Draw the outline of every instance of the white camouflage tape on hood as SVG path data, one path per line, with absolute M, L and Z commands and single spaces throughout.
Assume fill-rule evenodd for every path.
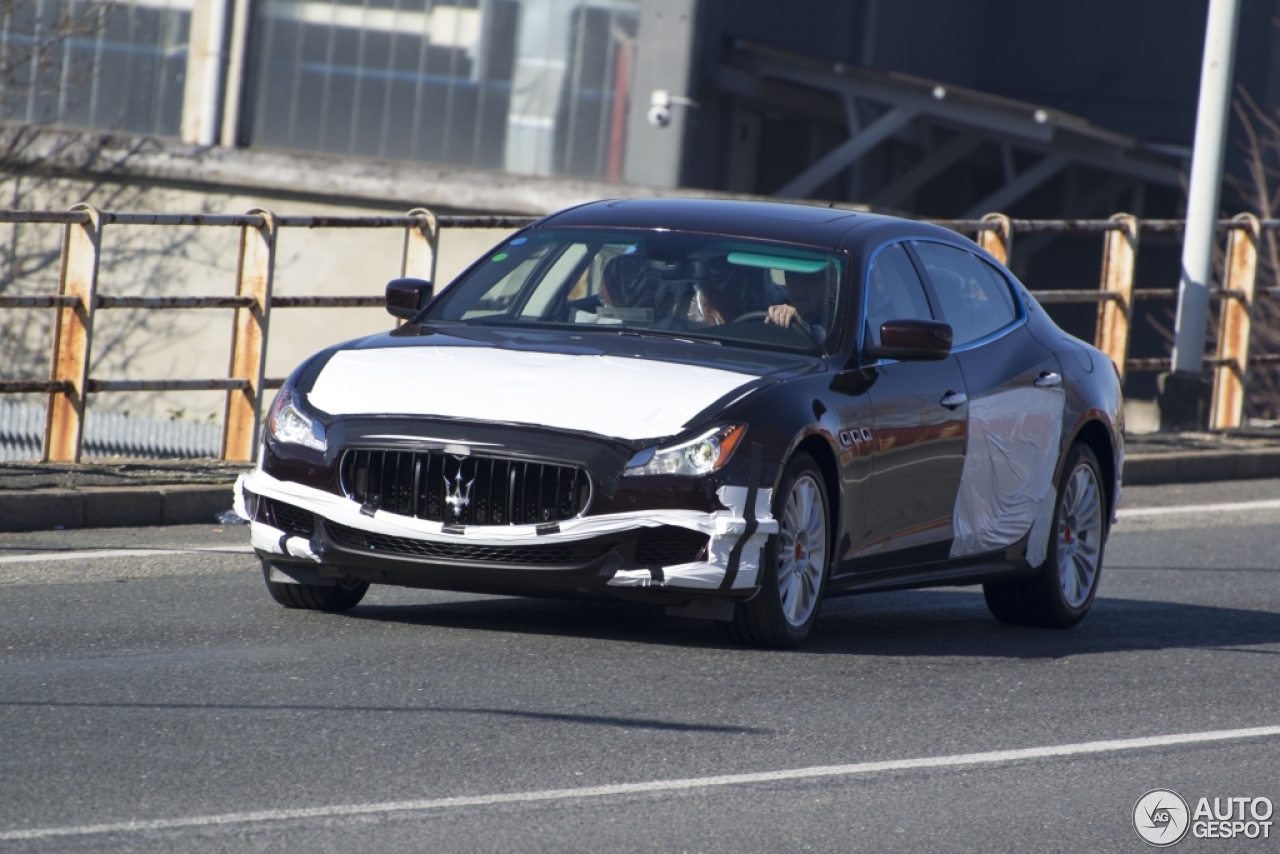
M 952 558 L 995 551 L 1016 543 L 1036 525 L 1026 556 L 1033 566 L 1044 561 L 1055 496 L 1053 480 L 1066 395 L 1061 388 L 1015 388 L 970 401 L 968 417 L 968 441 L 962 477 L 953 514 Z
M 539 425 L 629 439 L 666 437 L 678 433 L 693 416 L 729 392 L 757 378 L 752 375 L 704 367 L 614 356 L 555 354 L 469 346 L 465 347 L 417 346 L 337 352 L 320 373 L 307 399 L 313 406 L 332 415 L 417 415 Z

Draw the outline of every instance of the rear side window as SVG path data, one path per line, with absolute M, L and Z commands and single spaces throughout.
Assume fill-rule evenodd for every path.
M 961 346 L 991 334 L 1013 322 L 1018 315 L 1007 281 L 996 270 L 973 254 L 958 248 L 938 243 L 913 242 L 913 247 L 924 265 L 940 305 L 941 320 L 951 325 L 953 332 L 953 346 Z
M 933 319 L 922 281 L 902 244 L 892 244 L 878 252 L 869 270 L 866 292 L 867 307 L 864 337 L 865 346 L 879 346 L 880 327 L 885 321 L 897 319 Z

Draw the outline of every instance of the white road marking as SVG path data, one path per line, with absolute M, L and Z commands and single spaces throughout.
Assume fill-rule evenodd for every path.
M 1117 514 L 1118 519 L 1142 517 L 1161 516 L 1171 514 L 1198 513 L 1222 513 L 1280 509 L 1280 499 L 1271 499 L 1254 501 L 1170 506 L 1120 509 Z
M 254 552 L 252 546 L 227 546 L 225 547 L 201 547 L 158 549 L 108 549 L 85 551 L 20 554 L 0 557 L 0 564 L 79 560 L 109 557 L 131 557 L 192 554 L 249 554 Z
M 55 837 L 82 836 L 316 818 L 324 818 L 577 799 L 630 794 L 664 792 L 827 777 L 837 777 L 903 770 L 997 764 L 1001 763 L 1280 735 L 1280 726 L 1261 727 L 1103 741 L 924 758 L 868 762 L 764 772 L 498 794 L 259 811 L 61 827 L 0 831 L 0 841 L 32 840 Z

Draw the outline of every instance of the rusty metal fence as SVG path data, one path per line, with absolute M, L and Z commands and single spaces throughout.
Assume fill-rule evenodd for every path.
M 273 296 L 277 235 L 281 229 L 402 229 L 404 235 L 400 274 L 433 280 L 441 228 L 516 228 L 533 221 L 531 217 L 439 216 L 426 209 L 413 209 L 403 216 L 282 216 L 260 208 L 237 215 L 124 213 L 103 211 L 82 204 L 65 211 L 0 211 L 0 223 L 53 223 L 64 226 L 57 295 L 0 296 L 0 309 L 54 309 L 53 356 L 49 380 L 0 379 L 0 393 L 47 393 L 41 460 L 78 461 L 81 457 L 87 394 L 104 392 L 218 390 L 226 392 L 221 453 L 224 460 L 253 460 L 264 393 L 281 385 L 284 379 L 264 377 L 269 317 L 273 309 L 308 307 L 381 307 L 383 295 L 335 296 Z M 1170 359 L 1129 359 L 1127 355 L 1134 302 L 1145 300 L 1177 300 L 1177 289 L 1134 290 L 1134 277 L 1140 237 L 1146 233 L 1181 233 L 1182 220 L 1140 220 L 1122 213 L 1105 220 L 1017 220 L 998 213 L 976 220 L 933 220 L 938 224 L 972 236 L 993 255 L 1008 264 L 1016 235 L 1043 232 L 1098 234 L 1104 239 L 1099 290 L 1034 291 L 1042 304 L 1095 303 L 1098 307 L 1095 344 L 1116 362 L 1119 372 L 1169 370 Z M 97 311 L 122 308 L 164 310 L 234 308 L 230 366 L 226 378 L 121 380 L 88 377 L 94 315 Z M 97 294 L 99 259 L 107 225 L 190 226 L 240 229 L 234 296 L 177 297 L 111 296 Z M 1228 238 L 1223 284 L 1211 294 L 1225 303 L 1220 313 L 1216 355 L 1205 360 L 1215 374 L 1210 423 L 1213 429 L 1237 427 L 1242 423 L 1245 372 L 1250 364 L 1278 364 L 1280 355 L 1249 355 L 1250 324 L 1255 297 L 1263 291 L 1280 293 L 1280 288 L 1255 289 L 1259 238 L 1264 230 L 1280 230 L 1280 220 L 1263 220 L 1247 214 L 1218 223 Z

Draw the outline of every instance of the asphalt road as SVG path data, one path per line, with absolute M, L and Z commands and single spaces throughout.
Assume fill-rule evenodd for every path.
M 102 851 L 1145 851 L 1130 822 L 1134 804 L 1148 789 L 1170 787 L 1187 799 L 1265 796 L 1280 804 L 1280 501 L 1260 509 L 1177 508 L 1280 498 L 1280 481 L 1128 489 L 1125 509 L 1170 508 L 1120 520 L 1109 545 L 1099 599 L 1085 623 L 1066 632 L 1007 628 L 989 618 L 978 590 L 962 588 L 839 599 L 825 604 L 812 642 L 799 652 L 761 652 L 725 644 L 713 624 L 668 619 L 655 609 L 374 588 L 359 609 L 341 616 L 286 611 L 269 600 L 242 528 L 183 527 L 0 535 L 0 851 Z M 1188 839 L 1178 851 L 1275 851 L 1276 839 Z M 1180 743 L 1141 740 L 1189 733 Z

